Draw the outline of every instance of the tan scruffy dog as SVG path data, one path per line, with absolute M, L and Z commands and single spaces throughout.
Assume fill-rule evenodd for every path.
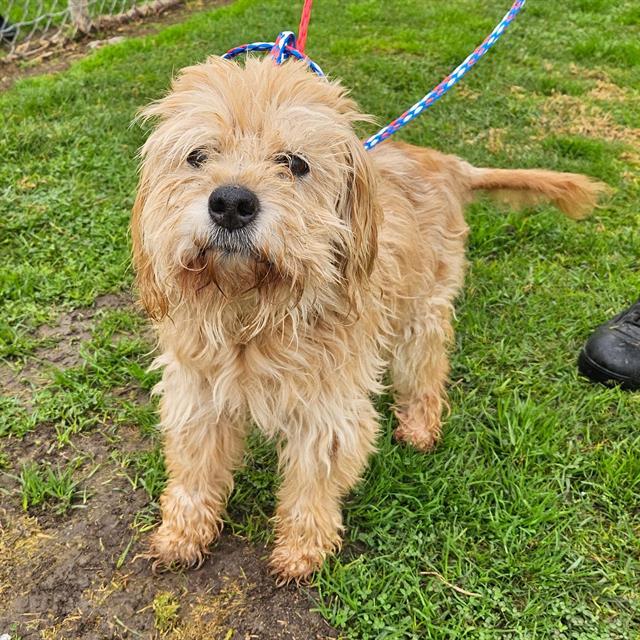
M 159 385 L 169 481 L 161 500 L 163 522 L 152 538 L 151 554 L 161 565 L 200 563 L 217 534 L 250 423 L 278 442 L 282 480 L 275 519 L 277 534 L 270 565 L 282 581 L 306 578 L 341 544 L 341 498 L 357 482 L 375 445 L 379 422 L 371 398 L 382 390 L 381 376 L 389 368 L 396 402 L 397 438 L 427 452 L 439 438 L 447 377 L 453 301 L 463 282 L 467 229 L 462 210 L 478 190 L 505 192 L 523 203 L 547 199 L 573 218 L 592 209 L 601 186 L 580 175 L 537 171 L 475 168 L 459 158 L 401 143 L 386 142 L 371 152 L 365 151 L 352 126 L 363 117 L 340 84 L 317 78 L 303 63 L 248 60 L 245 67 L 216 57 L 181 72 L 168 95 L 142 113 L 159 121 L 142 150 L 142 173 L 132 221 L 134 259 L 140 296 L 157 329 L 163 378 Z

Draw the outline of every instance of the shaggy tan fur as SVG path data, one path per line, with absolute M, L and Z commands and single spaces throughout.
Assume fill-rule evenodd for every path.
M 251 422 L 278 442 L 282 480 L 275 519 L 277 534 L 271 565 L 281 581 L 304 579 L 341 545 L 341 498 L 357 482 L 375 445 L 378 423 L 371 397 L 380 392 L 382 375 L 389 368 L 396 400 L 397 438 L 427 452 L 439 438 L 447 375 L 453 301 L 463 282 L 467 229 L 462 210 L 478 190 L 487 190 L 521 203 L 547 199 L 575 218 L 592 209 L 603 186 L 577 174 L 475 168 L 460 159 L 401 143 L 388 142 L 366 153 L 352 127 L 362 116 L 341 85 L 316 78 L 302 63 L 248 60 L 245 67 L 215 57 L 203 64 L 183 70 L 166 97 L 145 110 L 143 116 L 157 119 L 157 126 L 142 149 L 143 165 L 132 225 L 137 282 L 142 303 L 154 320 L 161 352 L 155 364 L 164 371 L 159 386 L 169 482 L 161 500 L 163 523 L 152 537 L 151 554 L 160 564 L 198 564 L 220 531 L 224 505 L 233 485 L 233 471 L 241 462 L 245 437 Z M 260 213 L 250 227 L 222 235 L 208 216 L 208 197 L 214 188 L 236 183 L 254 191 L 260 202 Z M 297 154 L 309 162 L 309 174 L 295 177 L 277 158 L 283 154 Z M 190 166 L 186 157 L 197 148 L 207 160 L 199 167 Z

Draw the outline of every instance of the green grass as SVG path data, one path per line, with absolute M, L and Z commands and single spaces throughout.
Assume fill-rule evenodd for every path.
M 640 635 L 640 485 L 640 395 L 586 385 L 575 373 L 576 354 L 591 329 L 637 296 L 640 283 L 640 184 L 637 149 L 603 129 L 587 134 L 571 129 L 574 107 L 564 113 L 562 131 L 544 127 L 551 100 L 560 94 L 610 117 L 610 127 L 640 129 L 640 15 L 634 1 L 583 0 L 565 5 L 545 0 L 533 2 L 483 63 L 451 94 L 399 135 L 406 140 L 458 154 L 479 165 L 535 167 L 584 172 L 609 182 L 615 193 L 592 220 L 574 225 L 545 207 L 526 215 L 503 213 L 484 201 L 470 207 L 469 275 L 458 309 L 449 416 L 441 446 L 427 457 L 392 442 L 387 398 L 380 399 L 382 431 L 378 449 L 363 481 L 346 503 L 346 548 L 316 578 L 322 614 L 348 638 L 575 638 L 584 640 L 629 639 Z M 26 80 L 0 97 L 3 134 L 0 138 L 0 356 L 15 366 L 33 361 L 44 342 L 34 331 L 66 310 L 89 305 L 101 294 L 127 290 L 131 283 L 127 226 L 136 180 L 136 151 L 145 133 L 129 126 L 137 108 L 164 93 L 174 70 L 245 41 L 268 38 L 297 25 L 299 4 L 275 0 L 243 0 L 152 36 L 100 50 L 60 75 Z M 320 0 L 315 6 L 307 50 L 328 73 L 344 80 L 364 109 L 386 123 L 430 88 L 482 39 L 510 4 L 482 1 L 429 2 Z M 36 391 L 29 407 L 9 397 L 1 400 L 0 437 L 14 443 L 34 431 L 64 452 L 82 435 L 99 427 L 115 437 L 120 425 L 135 425 L 150 438 L 149 453 L 112 461 L 155 501 L 164 483 L 164 472 L 153 433 L 155 408 L 119 394 L 124 387 L 150 388 L 155 378 L 144 371 L 149 359 L 136 313 L 112 310 L 97 318 L 92 338 L 81 347 L 82 362 L 66 371 L 52 371 L 49 385 Z M 273 447 L 254 436 L 230 506 L 230 528 L 255 540 L 269 540 L 275 476 Z M 28 506 L 36 505 L 49 476 L 31 467 L 22 483 Z M 624 99 L 591 93 L 602 80 L 627 90 Z M 157 512 L 152 507 L 137 517 L 136 528 L 146 532 Z
M 19 480 L 22 499 L 22 506 L 24 510 L 32 509 L 46 504 L 52 507 L 55 513 L 62 515 L 70 509 L 74 501 L 80 494 L 78 483 L 73 477 L 78 461 L 63 468 L 44 463 L 40 464 L 32 463 L 23 465 L 19 476 Z
M 133 490 L 140 488 L 144 489 L 151 500 L 157 501 L 165 485 L 166 475 L 161 447 L 157 446 L 152 450 L 134 454 L 127 454 L 117 455 L 113 456 L 123 469 L 128 478 Z

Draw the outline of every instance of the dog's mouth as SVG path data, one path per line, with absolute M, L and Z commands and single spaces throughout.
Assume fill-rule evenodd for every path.
M 205 243 L 196 243 L 197 253 L 186 265 L 187 271 L 206 271 L 208 267 L 218 270 L 222 267 L 223 271 L 234 272 L 238 275 L 243 275 L 256 269 L 264 273 L 283 275 L 281 271 L 267 254 L 256 245 L 251 236 L 250 231 L 243 229 L 231 232 L 220 230 L 214 230 Z
M 206 252 L 217 252 L 223 257 L 245 257 L 247 258 L 256 257 L 257 251 L 250 226 L 231 231 L 217 227 L 211 230 L 206 243 L 202 249 Z
M 273 262 L 264 254 L 253 248 L 242 248 L 242 252 L 237 251 L 237 247 L 223 247 L 208 245 L 198 250 L 198 254 L 184 265 L 184 273 L 198 292 L 213 286 L 228 300 L 242 296 L 254 290 L 260 290 L 285 281 L 285 277 Z

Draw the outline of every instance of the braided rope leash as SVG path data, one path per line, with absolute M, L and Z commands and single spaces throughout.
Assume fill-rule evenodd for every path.
M 469 72 L 473 67 L 490 49 L 497 41 L 521 11 L 527 0 L 516 0 L 511 8 L 485 40 L 456 68 L 431 91 L 392 122 L 367 139 L 364 143 L 365 149 L 371 150 L 378 144 L 391 136 L 434 104 Z
M 304 53 L 307 37 L 312 5 L 313 0 L 305 0 L 304 3 L 299 26 L 298 31 L 297 47 L 301 53 Z
M 495 28 L 475 50 L 431 91 L 397 118 L 370 137 L 363 143 L 366 150 L 370 150 L 388 138 L 429 108 L 462 79 L 491 48 L 515 19 L 525 6 L 526 0 L 515 0 L 510 9 Z M 300 37 L 297 44 L 295 34 L 289 31 L 281 32 L 274 43 L 266 42 L 257 42 L 238 46 L 226 52 L 222 57 L 226 59 L 231 59 L 243 53 L 254 51 L 268 51 L 276 64 L 280 64 L 290 57 L 302 60 L 320 77 L 325 77 L 321 68 L 304 53 L 311 10 L 312 0 L 305 0 L 299 28 Z

